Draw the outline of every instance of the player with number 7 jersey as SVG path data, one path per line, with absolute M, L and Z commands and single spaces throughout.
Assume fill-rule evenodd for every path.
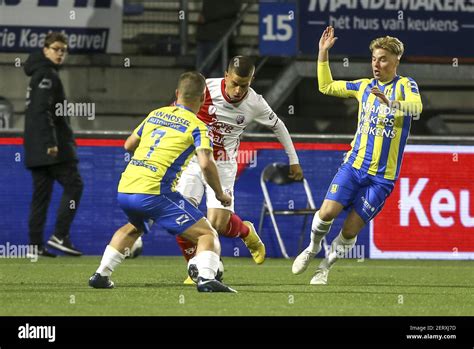
M 96 288 L 114 288 L 114 283 L 109 279 L 116 266 L 121 264 L 136 241 L 144 233 L 149 233 L 151 224 L 156 222 L 171 234 L 180 236 L 198 245 L 198 252 L 188 265 L 188 274 L 196 283 L 198 292 L 236 292 L 233 289 L 221 283 L 217 276 L 221 247 L 215 231 L 201 212 L 175 190 L 176 182 L 192 156 L 196 154 L 199 164 L 208 183 L 216 192 L 216 196 L 223 206 L 230 206 L 231 198 L 224 193 L 212 153 L 212 142 L 208 134 L 207 126 L 195 116 L 205 99 L 205 78 L 197 72 L 186 72 L 181 75 L 176 90 L 177 104 L 173 106 L 157 109 L 151 112 L 126 140 L 124 148 L 134 154 L 122 175 L 119 185 L 117 199 L 119 205 L 130 221 L 116 231 L 105 251 L 98 269 L 89 279 L 89 286 Z
M 196 150 L 205 148 L 212 151 L 212 143 L 207 134 L 208 132 L 207 126 L 185 107 L 178 105 L 153 110 L 132 133 L 141 141 L 126 169 L 123 173 L 117 190 L 122 193 L 162 194 L 174 192 L 179 176 L 194 155 Z

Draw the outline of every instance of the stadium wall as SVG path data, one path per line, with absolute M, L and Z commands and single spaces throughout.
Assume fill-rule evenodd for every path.
M 366 227 L 359 236 L 353 258 L 423 258 L 446 259 L 474 259 L 474 211 L 471 197 L 474 192 L 474 146 L 408 145 L 400 178 L 384 209 L 371 226 Z M 120 176 L 128 160 L 128 155 L 122 148 L 123 140 L 113 139 L 79 139 L 80 171 L 85 183 L 85 189 L 72 230 L 72 240 L 85 254 L 100 255 L 115 230 L 126 222 L 126 217 L 117 205 L 116 190 Z M 31 175 L 24 167 L 22 138 L 0 138 L 0 244 L 27 244 L 28 226 L 27 218 L 32 191 Z M 274 142 L 242 142 L 238 177 L 235 187 L 235 209 L 242 218 L 254 222 L 257 228 L 263 200 L 263 195 L 260 186 L 260 174 L 267 165 L 273 162 L 287 162 L 287 157 L 280 145 Z M 330 183 L 348 148 L 348 144 L 322 143 L 295 143 L 301 163 L 310 186 L 317 206 L 321 204 Z M 294 256 L 308 243 L 310 226 L 312 217 L 308 217 L 306 227 L 302 231 L 304 218 L 300 216 L 286 217 L 280 215 L 277 219 L 289 256 Z M 173 237 L 155 225 L 150 236 L 144 237 L 144 255 L 178 255 L 179 251 Z M 303 188 L 297 185 L 269 188 L 276 209 L 305 207 L 306 203 Z M 281 257 L 281 252 L 268 215 L 264 221 L 262 238 L 266 244 L 269 257 Z M 249 256 L 248 250 L 239 239 L 221 238 L 224 256 Z M 55 215 L 62 190 L 56 184 L 47 220 L 45 239 L 53 232 Z M 330 241 L 340 230 L 345 214 L 335 221 L 329 236 Z

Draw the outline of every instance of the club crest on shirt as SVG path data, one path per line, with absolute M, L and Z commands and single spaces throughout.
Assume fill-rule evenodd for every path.
M 208 110 L 208 114 L 210 115 L 214 115 L 216 113 L 217 109 L 214 105 L 209 105 Z
M 333 184 L 331 187 L 330 193 L 331 192 L 333 194 L 337 192 L 338 190 L 338 184 Z
M 245 120 L 245 116 L 243 115 L 239 115 L 236 117 L 236 121 L 238 125 L 242 124 Z

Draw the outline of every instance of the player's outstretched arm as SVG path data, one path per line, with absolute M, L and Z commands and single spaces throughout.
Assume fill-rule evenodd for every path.
M 281 120 L 278 120 L 272 129 L 272 130 L 281 144 L 282 144 L 287 154 L 289 159 L 290 169 L 289 177 L 297 181 L 302 180 L 304 176 L 303 171 L 299 163 L 299 161 L 293 142 L 286 126 Z
M 219 177 L 218 172 L 213 156 L 212 150 L 208 149 L 197 149 L 197 157 L 199 165 L 202 171 L 206 181 L 215 193 L 217 199 L 225 206 L 230 206 L 231 202 L 231 198 L 223 192 Z
M 299 160 L 293 142 L 286 126 L 278 117 L 262 96 L 258 94 L 259 101 L 256 105 L 256 109 L 254 109 L 256 113 L 255 121 L 269 128 L 274 133 L 278 140 L 283 146 L 288 157 L 290 168 L 290 172 L 289 177 L 297 181 L 301 180 L 303 177 L 303 172 L 301 167 L 299 164 Z
M 135 134 L 131 134 L 127 139 L 124 144 L 124 149 L 130 152 L 134 152 L 138 146 L 140 142 L 140 138 L 138 138 Z
M 319 49 L 317 67 L 318 88 L 321 93 L 328 95 L 346 98 L 351 97 L 357 97 L 358 90 L 358 86 L 357 82 L 337 81 L 333 80 L 329 64 L 329 51 L 334 45 L 338 38 L 335 36 L 333 27 L 329 26 L 323 32 L 319 42 Z

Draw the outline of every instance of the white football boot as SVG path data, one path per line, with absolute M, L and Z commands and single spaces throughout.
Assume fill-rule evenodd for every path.
M 329 269 L 320 267 L 320 268 L 317 269 L 316 272 L 310 282 L 311 285 L 326 285 L 328 277 Z
M 310 250 L 306 249 L 296 257 L 292 266 L 292 273 L 296 275 L 302 273 L 306 270 L 310 263 L 319 252 L 321 249 L 321 244 L 319 248 L 316 252 L 311 252 Z

